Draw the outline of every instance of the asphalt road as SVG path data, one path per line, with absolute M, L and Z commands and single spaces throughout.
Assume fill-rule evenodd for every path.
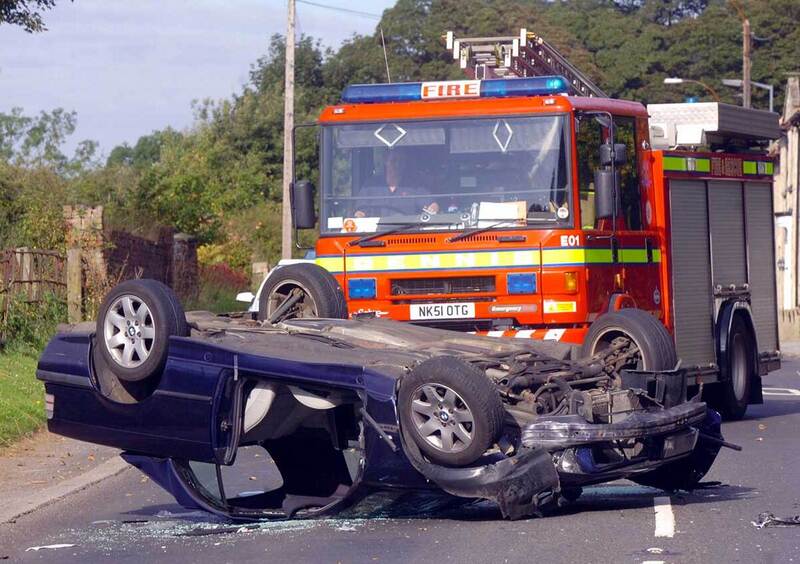
M 769 390 L 765 405 L 750 407 L 746 420 L 723 425 L 726 439 L 744 446 L 743 453 L 724 449 L 706 479 L 720 485 L 672 496 L 623 481 L 588 489 L 575 504 L 550 517 L 511 522 L 500 520 L 498 511 L 489 503 L 453 504 L 453 500 L 429 495 L 377 495 L 344 515 L 322 520 L 274 522 L 241 529 L 199 513 L 188 513 L 134 469 L 0 527 L 0 560 L 62 562 L 360 562 L 618 562 L 791 562 L 800 560 L 800 526 L 756 528 L 752 523 L 764 511 L 780 517 L 800 515 L 800 392 Z M 800 360 L 786 360 L 783 369 L 766 377 L 768 388 L 800 389 Z M 33 549 L 44 545 L 72 545 L 55 548 Z

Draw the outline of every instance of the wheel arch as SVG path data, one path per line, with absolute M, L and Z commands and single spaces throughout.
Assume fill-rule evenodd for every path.
M 273 274 L 279 270 L 282 267 L 295 264 L 316 264 L 315 260 L 311 259 L 281 259 L 275 267 L 270 270 L 261 282 L 253 300 L 248 310 L 250 313 L 258 313 L 261 293 Z

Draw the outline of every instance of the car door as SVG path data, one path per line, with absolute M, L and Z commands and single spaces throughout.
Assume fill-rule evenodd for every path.
M 109 370 L 98 362 L 65 364 L 61 359 L 86 357 L 87 346 L 93 339 L 87 335 L 84 340 L 69 336 L 53 339 L 40 360 L 39 377 L 45 380 L 45 390 L 53 407 L 47 424 L 51 432 L 139 454 L 227 464 L 232 462 L 241 429 L 243 389 L 239 377 L 235 353 L 186 338 L 171 338 L 169 356 L 162 373 L 144 387 L 140 397 L 123 400 L 103 391 L 109 381 L 103 370 Z

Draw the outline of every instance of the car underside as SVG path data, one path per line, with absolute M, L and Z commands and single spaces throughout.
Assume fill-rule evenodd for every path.
M 636 370 L 636 347 L 627 339 L 616 339 L 594 357 L 572 360 L 570 347 L 554 342 L 527 342 L 481 337 L 377 319 L 299 319 L 271 325 L 247 317 L 217 316 L 203 311 L 184 314 L 178 301 L 150 281 L 136 281 L 108 298 L 98 323 L 63 327 L 41 356 L 38 374 L 47 387 L 50 431 L 122 449 L 124 458 L 173 494 L 179 503 L 236 519 L 321 515 L 344 507 L 379 488 L 438 488 L 452 495 L 496 501 L 507 519 L 535 515 L 579 496 L 583 486 L 624 478 L 666 490 L 692 489 L 707 472 L 724 442 L 720 433 L 719 416 L 697 399 L 686 400 L 686 376 L 680 369 L 654 372 Z

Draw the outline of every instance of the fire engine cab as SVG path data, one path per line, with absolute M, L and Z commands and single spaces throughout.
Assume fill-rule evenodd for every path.
M 270 322 L 301 316 L 336 317 L 368 315 L 497 337 L 553 340 L 574 345 L 574 354 L 590 355 L 609 347 L 637 347 L 637 370 L 681 369 L 690 387 L 703 387 L 704 397 L 729 418 L 742 418 L 749 403 L 761 403 L 761 376 L 779 366 L 776 312 L 772 203 L 773 164 L 764 151 L 765 143 L 779 134 L 776 114 L 715 103 L 650 105 L 611 99 L 540 37 L 523 29 L 519 36 L 458 39 L 448 32 L 445 42 L 470 78 L 460 81 L 352 85 L 346 88 L 339 104 L 326 108 L 320 116 L 319 238 L 309 259 L 283 261 L 264 280 L 251 309 Z M 313 185 L 296 180 L 292 191 L 294 227 L 307 230 L 318 225 Z

